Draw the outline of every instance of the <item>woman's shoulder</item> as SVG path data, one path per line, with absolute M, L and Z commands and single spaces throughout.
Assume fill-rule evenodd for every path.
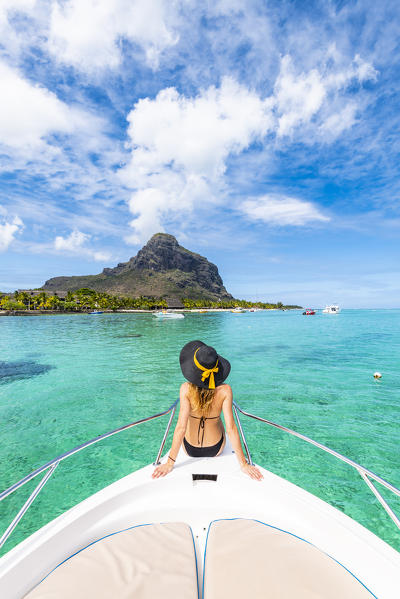
M 190 384 L 186 381 L 182 383 L 180 387 L 180 397 L 183 398 L 187 398 L 189 395 L 190 388 Z
M 232 390 L 229 384 L 221 384 L 223 385 L 219 385 L 216 389 L 216 394 L 220 397 L 224 399 L 227 397 L 232 397 Z
M 224 383 L 217 387 L 217 390 L 232 391 L 230 384 Z

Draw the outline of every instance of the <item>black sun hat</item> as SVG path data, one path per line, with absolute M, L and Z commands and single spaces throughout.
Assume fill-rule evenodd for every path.
M 231 366 L 228 360 L 217 354 L 216 350 L 212 347 L 205 344 L 198 340 L 187 343 L 180 352 L 180 364 L 183 375 L 190 382 L 201 388 L 208 389 L 213 389 L 223 383 L 230 373 Z

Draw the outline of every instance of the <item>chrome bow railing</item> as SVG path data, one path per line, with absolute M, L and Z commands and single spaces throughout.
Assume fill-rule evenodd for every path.
M 71 450 L 55 458 L 31 473 L 4 491 L 0 495 L 0 501 L 18 489 L 43 472 L 46 473 L 0 539 L 0 548 L 1 548 L 52 475 L 60 462 L 86 448 L 107 438 L 133 427 L 158 418 L 170 413 L 170 415 L 154 465 L 159 464 L 161 455 L 172 423 L 178 401 L 177 399 L 167 410 L 136 421 L 113 430 L 78 446 Z M 400 498 L 400 490 L 379 476 L 350 459 L 318 442 L 293 430 L 243 410 L 234 402 L 233 408 L 249 464 L 253 463 L 238 412 L 245 416 L 267 424 L 301 439 L 317 447 L 351 466 L 357 471 L 396 525 L 400 530 L 400 521 L 376 487 L 371 481 L 371 479 L 377 482 Z
M 141 424 L 161 417 L 171 412 L 171 414 L 154 464 L 159 464 L 160 457 L 168 435 L 175 412 L 178 401 L 177 399 L 167 410 L 136 421 L 113 430 L 84 443 L 65 453 L 53 459 L 23 478 L 0 494 L 0 501 L 30 481 L 41 473 L 47 472 L 17 514 L 0 539 L 0 548 L 2 547 L 28 509 L 52 475 L 61 461 L 66 459 L 86 448 L 123 431 Z
M 352 460 L 316 441 L 291 429 L 250 413 L 243 410 L 234 401 L 234 410 L 236 418 L 249 463 L 253 464 L 241 423 L 238 412 L 245 416 L 267 424 L 271 426 L 301 439 L 313 445 L 353 467 L 359 473 L 361 477 L 378 500 L 387 513 L 400 530 L 400 520 L 375 486 L 370 479 L 374 480 L 399 497 L 400 497 L 400 490 L 376 474 Z

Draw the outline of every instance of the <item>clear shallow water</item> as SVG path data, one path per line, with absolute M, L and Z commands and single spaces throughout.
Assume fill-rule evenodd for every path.
M 198 338 L 214 346 L 232 362 L 232 371 L 228 381 L 233 387 L 235 399 L 242 408 L 294 429 L 333 448 L 380 475 L 400 487 L 399 422 L 400 418 L 400 310 L 347 310 L 338 315 L 302 316 L 300 312 L 214 313 L 185 315 L 185 319 L 164 321 L 145 314 L 68 315 L 0 318 L 0 490 L 4 489 L 47 461 L 89 439 L 122 425 L 166 408 L 176 399 L 182 379 L 178 359 L 180 349 L 187 341 Z M 303 487 L 342 510 L 400 550 L 399 537 L 395 527 L 355 471 L 333 458 L 299 440 L 255 421 L 242 419 L 253 459 L 261 465 Z M 155 459 L 166 420 L 162 419 L 130 430 L 90 448 L 62 463 L 8 541 L 3 553 L 36 529 L 97 490 Z M 0 503 L 0 532 L 4 530 L 36 484 L 38 478 Z M 390 493 L 381 491 L 399 515 L 400 504 Z M 376 382 L 372 375 L 378 369 L 384 377 Z

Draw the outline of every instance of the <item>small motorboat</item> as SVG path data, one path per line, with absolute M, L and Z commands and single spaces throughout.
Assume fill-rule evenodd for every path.
M 340 309 L 339 305 L 335 304 L 333 305 L 327 305 L 322 311 L 323 313 L 336 314 L 340 313 Z
M 169 312 L 165 310 L 162 310 L 162 311 L 154 313 L 154 316 L 158 318 L 169 319 L 181 319 L 185 316 L 181 313 L 173 312 Z
M 242 313 L 246 312 L 246 310 L 238 306 L 235 307 L 235 308 L 230 311 L 233 313 Z
M 316 313 L 316 311 L 312 309 L 307 309 L 301 314 L 306 315 L 315 315 Z
M 88 315 L 96 315 L 103 314 L 103 311 L 93 311 L 88 313 L 90 314 Z

